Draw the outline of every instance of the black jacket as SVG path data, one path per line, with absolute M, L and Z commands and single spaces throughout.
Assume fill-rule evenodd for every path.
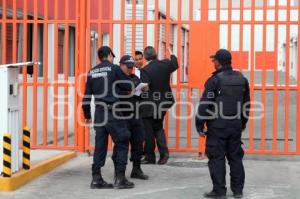
M 204 126 L 206 123 L 208 130 L 211 128 L 226 128 L 231 127 L 229 128 L 243 129 L 245 128 L 248 120 L 250 104 L 248 103 L 250 100 L 249 84 L 247 79 L 244 76 L 245 82 L 245 90 L 243 100 L 243 105 L 247 102 L 248 106 L 242 106 L 247 109 L 245 109 L 240 112 L 246 114 L 241 114 L 240 119 L 228 119 L 218 118 L 214 119 L 212 118 L 208 119 L 204 119 L 205 117 L 213 115 L 208 112 L 213 110 L 213 105 L 204 102 L 215 102 L 216 94 L 219 89 L 219 80 L 217 76 L 220 72 L 229 73 L 233 72 L 232 66 L 226 66 L 219 70 L 214 72 L 210 78 L 206 81 L 205 85 L 205 89 L 202 95 L 198 109 L 197 115 L 195 119 L 196 124 L 196 128 L 198 132 L 203 132 Z
M 83 98 L 83 104 L 82 106 L 85 118 L 86 119 L 91 119 L 91 113 L 90 102 L 93 95 L 95 99 L 95 104 L 100 103 L 110 104 L 111 105 L 119 100 L 115 94 L 119 93 L 123 90 L 129 92 L 132 90 L 132 85 L 129 83 L 124 83 L 124 81 L 130 82 L 130 79 L 121 71 L 120 67 L 111 63 L 107 61 L 103 61 L 103 62 L 96 66 L 91 69 L 87 75 L 87 79 L 85 91 L 85 94 Z M 119 80 L 123 82 L 117 83 L 115 82 Z
M 146 117 L 156 117 L 158 113 L 165 113 L 174 103 L 174 99 L 170 85 L 170 78 L 172 73 L 178 69 L 178 62 L 176 56 L 171 55 L 170 59 L 160 60 L 156 60 L 158 59 L 153 60 L 141 70 L 141 78 L 142 82 L 149 84 L 149 92 L 146 92 L 141 95 L 142 102 L 141 100 L 142 105 L 140 106 L 141 110 L 141 116 L 145 118 Z M 153 105 L 146 105 L 142 104 L 148 102 L 153 103 Z M 156 107 L 153 106 L 155 103 Z

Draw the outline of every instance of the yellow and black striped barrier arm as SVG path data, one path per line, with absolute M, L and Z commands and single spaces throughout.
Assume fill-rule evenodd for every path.
M 30 129 L 27 127 L 26 126 L 23 130 L 23 169 L 28 170 L 30 169 Z
M 3 177 L 11 177 L 11 160 L 11 135 L 7 133 L 5 133 L 3 139 Z

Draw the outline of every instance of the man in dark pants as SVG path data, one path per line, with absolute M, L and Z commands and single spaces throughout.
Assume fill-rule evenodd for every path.
M 213 62 L 216 70 L 205 84 L 205 89 L 201 99 L 196 118 L 196 126 L 197 130 L 201 136 L 207 136 L 206 145 L 206 151 L 209 161 L 208 165 L 213 185 L 213 189 L 211 192 L 203 194 L 207 198 L 226 198 L 226 173 L 225 156 L 227 159 L 230 167 L 231 187 L 235 198 L 242 198 L 245 179 L 245 174 L 242 160 L 244 155 L 241 138 L 242 132 L 246 127 L 248 119 L 250 104 L 249 85 L 248 81 L 240 72 L 234 71 L 231 66 L 231 55 L 229 51 L 222 49 L 220 49 L 215 55 L 211 56 Z M 205 123 L 207 127 L 207 131 L 206 133 L 204 127 Z
M 145 152 L 145 158 L 141 163 L 148 164 L 156 164 L 155 149 L 155 141 L 156 143 L 160 154 L 160 158 L 157 164 L 166 164 L 168 160 L 169 156 L 169 151 L 167 146 L 165 134 L 163 126 L 164 117 L 167 111 L 174 103 L 174 99 L 170 85 L 170 77 L 173 72 L 177 70 L 178 64 L 176 56 L 170 51 L 171 56 L 170 59 L 166 59 L 161 61 L 157 59 L 157 55 L 155 50 L 152 46 L 147 46 L 144 51 L 144 56 L 148 63 L 141 71 L 141 77 L 142 81 L 149 84 L 149 92 L 143 93 L 142 98 L 141 106 L 140 106 L 144 124 L 146 132 L 144 152 Z
M 141 119 L 138 112 L 137 107 L 140 100 L 140 96 L 136 94 L 127 96 L 129 95 L 125 92 L 124 97 L 125 98 L 121 97 L 120 108 L 124 110 L 122 112 L 127 124 L 128 128 L 131 134 L 130 140 L 131 150 L 131 156 L 130 160 L 131 160 L 133 164 L 133 168 L 131 174 L 131 178 L 141 179 L 144 180 L 148 180 L 149 176 L 145 175 L 141 168 L 141 161 L 143 153 L 143 145 L 145 133 L 144 127 Z M 120 67 L 123 72 L 128 76 L 136 88 L 140 84 L 141 80 L 134 74 L 133 75 L 133 70 L 135 63 L 132 57 L 128 55 L 124 55 L 120 61 Z M 142 89 L 147 90 L 146 86 Z
M 98 50 L 98 56 L 101 62 L 101 63 L 90 70 L 87 77 L 86 88 L 82 106 L 85 118 L 87 123 L 91 123 L 91 112 L 90 104 L 92 96 L 94 96 L 96 108 L 95 111 L 94 126 L 96 133 L 95 149 L 92 168 L 92 176 L 91 189 L 113 188 L 120 189 L 133 188 L 134 184 L 126 179 L 125 174 L 128 156 L 129 143 L 130 133 L 127 128 L 125 121 L 117 119 L 113 112 L 114 104 L 120 100 L 113 94 L 123 90 L 129 92 L 132 90 L 132 85 L 124 83 L 124 81 L 130 81 L 126 75 L 120 70 L 119 66 L 113 64 L 114 55 L 110 48 L 105 45 Z M 107 153 L 108 139 L 109 134 L 110 134 L 114 143 L 113 155 L 112 156 L 115 168 L 115 180 L 114 185 L 106 183 L 103 179 L 101 173 L 101 167 L 103 167 L 105 163 Z M 118 80 L 122 80 L 123 83 L 117 83 Z

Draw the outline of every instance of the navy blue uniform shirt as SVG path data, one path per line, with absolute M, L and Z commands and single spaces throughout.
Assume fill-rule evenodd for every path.
M 95 105 L 97 102 L 104 103 L 112 105 L 119 100 L 118 96 L 114 93 L 120 93 L 120 91 L 125 91 L 130 92 L 133 88 L 132 84 L 128 83 L 130 80 L 122 71 L 119 66 L 113 64 L 106 60 L 91 69 L 87 75 L 87 79 L 85 93 L 83 100 L 83 104 L 82 106 L 85 118 L 86 119 L 91 119 L 91 111 L 90 102 L 93 95 L 95 99 Z M 121 83 L 115 83 L 120 79 Z
M 219 70 L 215 71 L 210 78 L 206 81 L 205 85 L 205 89 L 202 95 L 198 109 L 198 111 L 196 118 L 195 117 L 196 127 L 198 132 L 203 132 L 205 122 L 208 128 L 212 127 L 219 128 L 227 128 L 229 127 L 239 129 L 244 129 L 248 120 L 249 111 L 250 105 L 249 103 L 250 99 L 249 85 L 248 81 L 245 77 L 245 82 L 246 82 L 245 86 L 244 99 L 243 104 L 247 103 L 249 106 L 247 106 L 245 111 L 246 115 L 242 114 L 241 119 L 237 119 L 229 120 L 220 118 L 216 119 L 205 119 L 198 117 L 197 116 L 205 117 L 206 116 L 210 116 L 212 115 L 208 112 L 213 109 L 212 105 L 204 102 L 215 102 L 216 95 L 216 91 L 217 91 L 219 87 L 217 74 L 221 72 L 229 73 L 233 72 L 233 70 L 231 66 L 225 66 Z M 243 114 L 244 110 L 242 110 Z M 203 102 L 205 103 L 200 103 Z
M 123 104 L 119 107 L 126 109 L 131 109 L 131 111 L 124 111 L 122 112 L 124 116 L 128 116 L 132 114 L 133 117 L 137 116 L 136 113 L 139 113 L 139 110 L 135 110 L 137 109 L 137 106 L 140 100 L 140 96 L 132 95 L 134 96 L 128 95 L 128 92 L 121 92 L 120 95 L 124 95 L 125 96 L 119 99 L 123 102 L 129 103 L 133 106 L 130 106 L 126 104 Z M 130 74 L 132 75 L 128 76 L 129 78 L 132 82 L 135 88 L 136 87 L 141 83 L 141 80 L 134 74 Z

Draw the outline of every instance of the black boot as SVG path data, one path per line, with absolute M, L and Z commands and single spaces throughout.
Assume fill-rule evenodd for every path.
M 156 161 L 154 157 L 153 159 L 147 158 L 145 155 L 144 159 L 141 160 L 141 164 L 156 164 Z
M 113 185 L 108 183 L 105 181 L 103 179 L 101 175 L 102 174 L 93 174 L 93 178 L 90 186 L 91 189 L 112 189 L 113 187 Z
M 134 188 L 134 183 L 131 182 L 126 179 L 125 175 L 125 171 L 116 171 L 115 176 L 114 188 L 117 189 L 129 189 Z
M 243 192 L 234 192 L 233 195 L 234 198 L 243 198 Z
M 141 164 L 139 163 L 133 163 L 133 168 L 131 174 L 131 178 L 139 179 L 144 180 L 148 180 L 149 178 L 149 176 L 144 174 L 144 173 L 141 168 Z
M 203 195 L 205 198 L 221 199 L 226 199 L 226 195 L 224 194 L 219 194 L 213 191 L 209 192 L 208 192 Z

